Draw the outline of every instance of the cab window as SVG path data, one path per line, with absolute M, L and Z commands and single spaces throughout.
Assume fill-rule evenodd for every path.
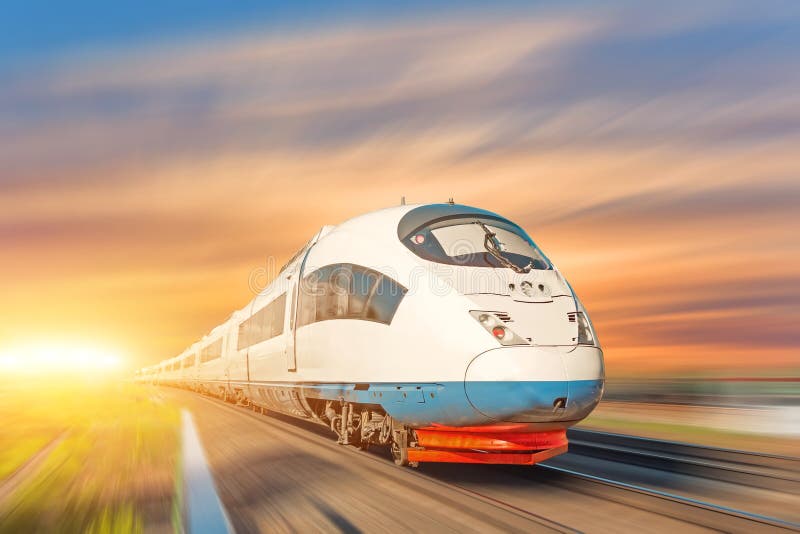
M 508 268 L 518 272 L 552 269 L 551 263 L 521 227 L 493 213 L 465 206 L 443 205 L 430 205 L 414 209 L 402 218 L 398 227 L 398 236 L 402 243 L 417 256 L 432 262 L 470 267 Z

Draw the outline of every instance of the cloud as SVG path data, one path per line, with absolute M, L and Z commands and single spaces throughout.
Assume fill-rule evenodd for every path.
M 800 203 L 800 183 L 784 179 L 778 182 L 754 183 L 737 183 L 691 191 L 685 189 L 665 188 L 652 191 L 642 191 L 626 196 L 618 196 L 566 212 L 540 223 L 552 225 L 569 220 L 581 220 L 584 224 L 590 221 L 600 222 L 610 227 L 645 224 L 649 221 L 659 225 L 678 225 L 685 221 L 693 225 L 712 220 L 728 219 L 747 220 L 763 215 L 784 217 L 792 214 Z
M 755 348 L 761 339 L 778 353 L 796 347 L 789 308 L 797 298 L 796 204 L 800 201 L 796 147 L 800 137 L 800 75 L 797 9 L 783 3 L 781 12 L 726 2 L 662 7 L 622 5 L 600 11 L 589 6 L 371 23 L 284 34 L 219 35 L 55 58 L 51 62 L 0 74 L 0 243 L 8 256 L 0 267 L 11 308 L 22 309 L 49 296 L 62 299 L 56 314 L 100 322 L 140 341 L 157 330 L 158 340 L 137 342 L 143 356 L 176 352 L 248 299 L 247 275 L 270 255 L 286 259 L 319 227 L 399 200 L 441 200 L 451 197 L 507 214 L 525 226 L 570 278 L 595 316 L 610 359 L 625 360 L 631 347 L 661 348 L 681 344 L 722 355 L 731 342 Z M 0 314 L 6 332 L 35 330 L 20 313 Z M 136 329 L 120 329 L 117 322 L 128 312 L 136 317 Z M 715 331 L 703 328 L 701 318 L 711 318 Z M 115 313 L 79 310 L 92 305 Z M 749 310 L 758 310 L 748 325 L 743 318 Z M 200 310 L 175 318 L 178 309 Z M 777 312 L 790 319 L 770 321 Z

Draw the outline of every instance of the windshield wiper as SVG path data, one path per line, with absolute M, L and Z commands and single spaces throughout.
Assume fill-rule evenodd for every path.
M 491 231 L 482 221 L 475 221 L 483 230 L 485 233 L 484 246 L 491 256 L 495 258 L 500 264 L 517 272 L 522 274 L 530 272 L 533 263 L 531 261 L 526 267 L 520 267 L 515 264 L 502 255 L 502 251 L 500 247 L 500 243 L 496 236 L 496 233 Z

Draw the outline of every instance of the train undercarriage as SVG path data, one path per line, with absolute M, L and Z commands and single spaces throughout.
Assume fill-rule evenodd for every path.
M 336 435 L 338 444 L 353 446 L 365 450 L 372 446 L 387 447 L 398 466 L 417 467 L 420 462 L 440 462 L 533 465 L 567 451 L 566 429 L 532 430 L 529 425 L 516 423 L 471 427 L 448 427 L 439 425 L 421 428 L 412 428 L 392 418 L 377 404 L 364 404 L 335 400 L 307 398 L 295 390 L 286 395 L 272 391 L 268 395 L 258 391 L 252 396 L 243 388 L 216 387 L 211 389 L 203 385 L 183 384 L 186 388 L 264 413 L 274 412 L 309 420 L 326 426 Z

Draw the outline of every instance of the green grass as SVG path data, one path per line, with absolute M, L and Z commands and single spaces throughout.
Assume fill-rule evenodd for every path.
M 36 440 L 44 439 L 43 445 L 66 429 L 65 438 L 47 457 L 32 476 L 0 505 L 0 532 L 143 532 L 148 525 L 169 525 L 174 497 L 176 462 L 179 445 L 179 414 L 176 408 L 159 401 L 147 387 L 128 384 L 83 384 L 78 386 L 41 388 L 35 399 L 19 386 L 6 386 L 21 394 L 11 396 L 6 388 L 0 398 L 0 416 L 13 414 L 17 423 L 2 439 L 17 445 L 8 449 L 0 448 L 0 465 L 18 465 L 37 451 Z

